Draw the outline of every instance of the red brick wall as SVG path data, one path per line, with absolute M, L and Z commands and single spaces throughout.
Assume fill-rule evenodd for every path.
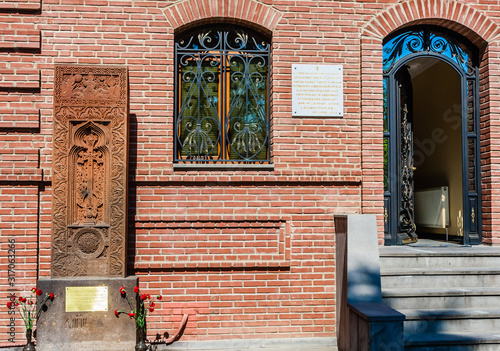
M 500 189 L 497 169 L 500 165 L 499 78 L 493 69 L 498 60 L 498 4 L 480 0 L 473 2 L 437 1 L 327 1 L 255 0 L 225 1 L 194 0 L 174 1 L 43 0 L 0 1 L 0 210 L 0 301 L 6 301 L 10 291 L 28 291 L 39 277 L 50 276 L 50 210 L 53 64 L 127 64 L 130 74 L 130 212 L 129 273 L 140 275 L 141 289 L 166 297 L 150 319 L 150 334 L 175 329 L 183 313 L 191 313 L 183 340 L 243 338 L 335 336 L 335 264 L 333 215 L 337 213 L 378 213 L 380 233 L 382 238 L 383 205 L 382 142 L 382 39 L 396 28 L 420 20 L 453 28 L 488 50 L 482 65 L 481 93 L 484 203 L 483 208 L 485 241 L 498 244 Z M 239 22 L 272 35 L 272 171 L 182 171 L 173 169 L 173 35 L 198 21 Z M 291 63 L 342 64 L 344 69 L 344 118 L 291 118 Z M 4 303 L 0 303 L 0 345 L 9 346 L 9 317 Z M 8 241 L 14 238 L 16 247 L 14 287 L 8 286 Z M 22 341 L 22 328 L 18 327 L 15 341 Z M 230 255 L 223 261 L 220 254 Z

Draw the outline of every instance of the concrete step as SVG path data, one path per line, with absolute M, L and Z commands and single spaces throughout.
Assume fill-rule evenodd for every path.
M 406 315 L 405 328 L 405 350 L 424 351 L 500 351 L 500 248 L 483 246 L 467 247 L 406 247 L 380 247 L 382 294 L 386 304 Z
M 396 310 L 407 309 L 419 309 L 423 307 L 427 309 L 456 309 L 469 308 L 480 309 L 487 308 L 500 309 L 500 288 L 496 287 L 477 288 L 469 287 L 455 287 L 453 288 L 423 288 L 405 289 L 399 288 L 382 290 L 382 295 L 385 303 Z M 435 286 L 439 286 L 438 282 Z
M 439 310 L 421 309 L 416 310 L 408 309 L 398 311 L 406 315 L 406 320 L 404 325 L 405 333 L 410 334 L 433 333 L 456 333 L 457 331 L 464 332 L 474 332 L 479 333 L 487 330 L 494 331 L 500 330 L 500 309 L 443 309 Z
M 456 268 L 460 267 L 464 268 L 479 267 L 500 267 L 500 247 L 475 246 L 473 247 L 430 247 L 386 246 L 384 247 L 379 247 L 381 270 L 388 268 L 408 268 L 435 269 Z
M 462 287 L 466 286 L 475 287 L 500 287 L 500 270 L 498 267 L 446 268 L 428 268 L 424 270 L 420 268 L 385 268 L 381 270 L 382 288 L 416 288 L 428 286 L 434 286 L 435 282 L 439 282 L 439 286 L 446 287 Z
M 408 335 L 405 335 L 405 350 L 420 351 L 496 351 L 500 350 L 500 333 L 469 333 L 457 331 L 454 333 L 424 333 Z

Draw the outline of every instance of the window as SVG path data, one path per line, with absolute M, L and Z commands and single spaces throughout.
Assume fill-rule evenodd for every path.
M 175 78 L 175 150 L 175 162 L 180 163 L 269 163 L 269 94 L 269 67 L 270 44 L 265 38 L 247 29 L 235 26 L 230 28 L 210 25 L 193 30 L 176 37 L 175 46 L 176 73 Z

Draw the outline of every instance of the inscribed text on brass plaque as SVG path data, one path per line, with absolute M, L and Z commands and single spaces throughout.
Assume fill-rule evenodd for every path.
M 66 287 L 66 312 L 85 312 L 108 311 L 108 286 L 91 286 L 89 287 Z

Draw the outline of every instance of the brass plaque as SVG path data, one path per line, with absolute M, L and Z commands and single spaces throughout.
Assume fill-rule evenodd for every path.
M 91 286 L 89 287 L 66 287 L 66 312 L 85 312 L 108 311 L 108 286 Z

